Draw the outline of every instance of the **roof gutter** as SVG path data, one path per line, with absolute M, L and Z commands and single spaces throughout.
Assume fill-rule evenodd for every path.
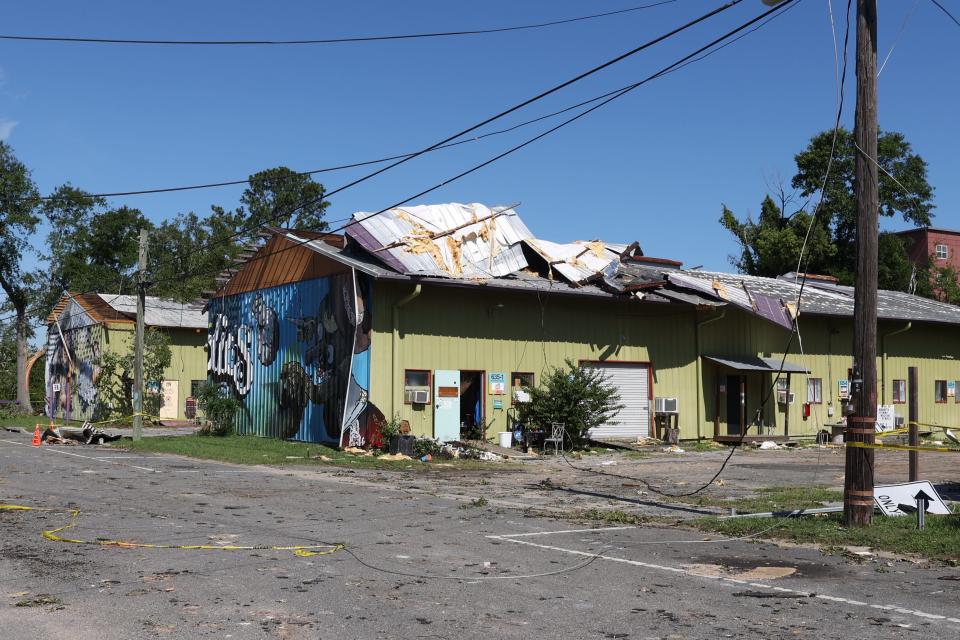
M 912 327 L 912 321 L 909 321 L 904 327 L 885 334 L 881 337 L 881 347 L 882 351 L 881 366 L 881 404 L 886 404 L 887 374 L 887 357 L 886 338 L 909 331 Z
M 705 325 L 723 319 L 726 313 L 726 309 L 723 309 L 719 315 L 703 319 L 695 322 L 695 347 L 696 379 L 695 386 L 697 390 L 696 409 L 696 417 L 697 439 L 702 439 L 701 424 L 701 406 L 703 399 L 701 341 L 701 328 Z
M 400 325 L 400 309 L 408 304 L 418 297 L 422 292 L 422 284 L 417 283 L 412 292 L 394 304 L 392 308 L 392 338 L 391 342 L 392 356 L 391 368 L 392 370 L 392 411 L 395 415 L 399 410 L 401 400 L 399 392 L 399 376 L 398 371 L 399 359 L 400 333 L 399 329 Z

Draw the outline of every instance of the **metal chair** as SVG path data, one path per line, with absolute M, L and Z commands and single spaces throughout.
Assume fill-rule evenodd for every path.
M 563 448 L 563 444 L 565 429 L 565 423 L 551 423 L 551 436 L 544 438 L 543 445 L 544 454 L 548 444 L 553 442 L 556 456 Z

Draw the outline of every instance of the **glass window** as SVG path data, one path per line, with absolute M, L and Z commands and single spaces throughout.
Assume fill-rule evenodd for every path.
M 807 378 L 807 402 L 813 404 L 822 404 L 822 378 Z
M 511 375 L 511 388 L 524 387 L 534 387 L 534 374 L 526 372 L 513 372 Z
M 948 254 L 948 249 L 947 245 L 941 244 L 937 244 L 935 248 L 935 254 L 937 259 L 946 259 L 950 256 Z
M 191 396 L 195 398 L 198 396 L 203 385 L 208 381 L 204 379 L 202 380 L 191 380 Z
M 946 403 L 947 399 L 947 380 L 935 380 L 935 403 Z
M 430 402 L 431 388 L 431 370 L 405 370 L 404 375 L 404 404 L 425 404 Z
M 897 404 L 906 403 L 906 380 L 898 379 L 893 379 L 892 397 L 893 403 Z

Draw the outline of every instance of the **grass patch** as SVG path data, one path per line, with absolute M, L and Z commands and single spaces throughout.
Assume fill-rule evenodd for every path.
M 138 451 L 172 454 L 247 465 L 291 465 L 338 466 L 350 468 L 367 468 L 389 470 L 402 470 L 436 468 L 441 465 L 454 466 L 459 470 L 478 469 L 490 469 L 491 463 L 474 460 L 438 460 L 427 463 L 409 460 L 381 460 L 375 456 L 364 456 L 354 455 L 319 444 L 283 441 L 278 439 L 236 435 L 220 437 L 188 435 L 184 436 L 161 436 L 145 438 L 137 442 L 124 441 L 116 446 Z M 497 463 L 498 469 L 504 465 Z
M 700 440 L 692 442 L 683 442 L 679 445 L 689 452 L 705 452 L 716 451 L 727 448 L 726 446 L 715 442 L 711 440 Z
M 59 598 L 45 594 L 40 594 L 34 597 L 16 602 L 14 606 L 23 608 L 27 607 L 36 607 L 40 606 L 61 604 L 62 602 Z
M 738 498 L 723 498 L 706 495 L 701 495 L 678 499 L 691 505 L 732 508 L 745 513 L 788 511 L 798 509 L 824 506 L 825 503 L 842 501 L 843 495 L 841 491 L 837 491 L 822 487 L 769 487 L 757 489 L 757 495 Z
M 615 524 L 622 524 L 633 525 L 642 524 L 650 519 L 620 510 L 587 509 L 589 510 L 580 511 L 565 517 L 573 519 L 594 521 Z
M 916 530 L 916 519 L 910 516 L 898 517 L 886 517 L 875 514 L 872 526 L 865 528 L 847 528 L 842 525 L 842 514 L 827 514 L 820 516 L 809 516 L 782 521 L 782 525 L 762 535 L 767 538 L 819 544 L 829 551 L 848 546 L 865 546 L 880 550 L 921 555 L 927 558 L 946 561 L 957 564 L 960 556 L 960 515 L 940 516 L 927 515 L 925 531 Z M 717 532 L 734 537 L 750 535 L 763 531 L 775 523 L 770 519 L 752 518 L 723 519 L 710 517 L 696 520 L 690 523 L 696 528 Z

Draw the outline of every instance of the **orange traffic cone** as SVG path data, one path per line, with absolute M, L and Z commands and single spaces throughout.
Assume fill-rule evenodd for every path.
M 36 424 L 32 442 L 32 446 L 36 447 L 40 447 L 42 443 L 40 429 L 39 424 Z

